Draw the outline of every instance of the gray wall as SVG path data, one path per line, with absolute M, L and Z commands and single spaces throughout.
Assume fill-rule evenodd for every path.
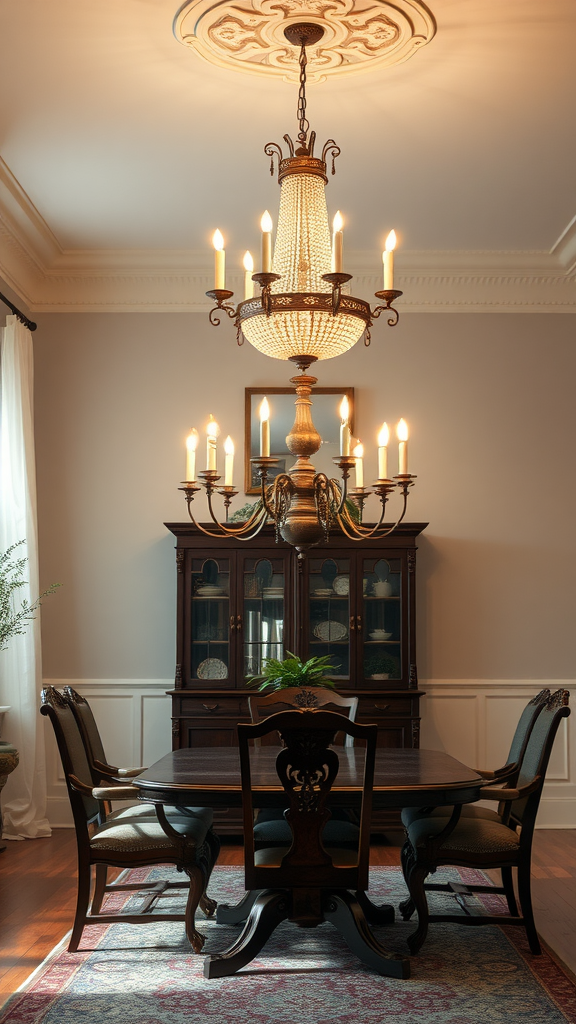
M 431 523 L 419 544 L 419 668 L 422 679 L 565 679 L 574 678 L 575 564 L 574 386 L 576 353 L 573 316 L 560 314 L 405 314 L 395 330 L 378 324 L 370 349 L 359 346 L 336 360 L 318 364 L 319 384 L 356 387 L 356 431 L 371 453 L 365 465 L 368 479 L 375 475 L 376 432 L 384 418 L 392 425 L 402 414 L 411 425 L 410 468 L 418 477 L 407 518 Z M 286 384 L 292 367 L 236 345 L 232 324 L 211 328 L 205 316 L 194 314 L 40 314 L 35 339 L 37 456 L 42 583 L 65 584 L 45 605 L 42 618 L 45 678 L 170 678 L 174 668 L 175 575 L 172 539 L 162 522 L 185 519 L 183 498 L 176 488 L 184 473 L 184 439 L 192 424 L 201 429 L 211 411 L 242 452 L 244 386 Z M 242 481 L 241 455 L 236 460 L 236 485 Z

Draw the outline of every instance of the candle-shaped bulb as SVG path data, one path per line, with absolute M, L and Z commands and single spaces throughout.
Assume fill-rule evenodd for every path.
M 389 442 L 390 432 L 388 426 L 385 421 L 378 435 L 378 445 L 381 447 L 386 447 Z
M 408 427 L 406 422 L 402 417 L 397 426 L 397 436 L 399 441 L 407 441 L 409 436 L 408 431 Z
M 340 456 L 350 456 L 350 430 L 349 423 L 350 409 L 348 397 L 346 394 L 342 400 L 339 407 L 339 412 L 341 421 L 340 434 Z
M 224 482 L 225 486 L 233 486 L 233 474 L 234 444 L 230 436 L 227 437 L 224 443 L 225 459 L 225 478 Z
M 196 478 L 196 452 L 199 441 L 199 436 L 198 432 L 194 427 L 186 439 L 187 458 L 186 459 L 186 481 L 190 482 L 194 482 Z
M 390 431 L 386 422 L 384 422 L 378 435 L 378 478 L 382 480 L 388 478 L 387 449 Z
M 217 439 L 219 432 L 219 428 L 217 423 L 211 414 L 206 428 L 207 440 L 207 470 L 211 470 L 215 471 L 217 467 Z
M 215 252 L 215 290 L 223 290 L 225 287 L 225 263 L 224 240 L 222 234 L 219 229 L 215 230 L 212 240 Z
M 272 269 L 272 219 L 267 209 L 262 216 L 261 220 L 262 240 L 262 273 L 270 273 Z
M 408 475 L 408 463 L 407 459 L 408 453 L 408 427 L 404 419 L 402 417 L 397 426 L 397 435 L 399 442 L 399 475 Z
M 260 405 L 259 411 L 260 415 L 260 455 L 266 457 L 270 457 L 270 424 L 269 420 L 270 414 L 269 404 L 265 396 Z
M 254 269 L 254 263 L 253 258 L 250 252 L 246 251 L 244 255 L 243 262 L 245 272 L 244 279 L 244 299 L 247 300 L 253 298 L 254 292 L 254 283 L 252 280 L 252 276 Z
M 338 210 L 333 219 L 332 255 L 332 273 L 342 273 L 343 263 L 343 217 Z
M 393 255 L 397 240 L 395 231 L 391 230 L 388 235 L 385 242 L 385 249 L 382 255 L 384 276 L 384 290 L 393 290 L 394 284 L 393 280 L 394 274 L 394 255 Z
M 364 485 L 363 480 L 363 466 L 364 446 L 360 441 L 354 448 L 352 453 L 356 460 L 355 465 L 356 487 L 362 489 Z

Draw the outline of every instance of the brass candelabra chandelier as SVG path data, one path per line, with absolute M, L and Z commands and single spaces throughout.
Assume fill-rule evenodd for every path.
M 383 537 L 392 532 L 405 516 L 409 491 L 416 477 L 407 472 L 407 442 L 400 439 L 399 475 L 387 478 L 384 459 L 379 459 L 379 477 L 371 488 L 347 486 L 350 473 L 358 458 L 350 453 L 349 432 L 342 430 L 340 455 L 333 459 L 341 474 L 340 482 L 316 471 L 309 458 L 319 450 L 322 440 L 312 421 L 310 396 L 317 379 L 307 373 L 312 363 L 347 352 L 364 334 L 365 345 L 370 344 L 370 329 L 374 320 L 386 312 L 389 326 L 396 326 L 399 314 L 392 304 L 403 293 L 393 288 L 393 231 L 383 254 L 384 290 L 374 293 L 380 302 L 373 310 L 367 301 L 343 293 L 342 288 L 353 277 L 342 270 L 342 224 L 335 220 L 331 246 L 324 189 L 327 182 L 327 158 L 333 163 L 341 151 L 332 138 L 325 143 L 321 157 L 314 157 L 315 137 L 306 117 L 306 47 L 316 44 L 324 35 L 321 24 L 295 24 L 284 29 L 289 43 L 300 46 L 299 130 L 295 145 L 288 135 L 283 136 L 290 154 L 286 157 L 278 143 L 267 143 L 265 152 L 271 159 L 271 174 L 276 157 L 281 190 L 278 228 L 272 261 L 271 224 L 268 214 L 262 220 L 262 271 L 252 274 L 247 268 L 244 300 L 235 308 L 230 302 L 233 292 L 225 288 L 223 243 L 219 231 L 215 236 L 215 288 L 206 293 L 216 304 L 210 313 L 210 323 L 220 325 L 219 310 L 236 322 L 238 344 L 248 341 L 267 356 L 293 361 L 302 372 L 290 380 L 296 391 L 296 418 L 286 441 L 288 451 L 297 458 L 293 467 L 268 484 L 268 472 L 280 461 L 269 454 L 269 440 L 261 444 L 260 455 L 251 459 L 260 479 L 260 501 L 245 523 L 228 523 L 228 511 L 236 491 L 227 472 L 223 487 L 216 466 L 216 437 L 208 435 L 208 468 L 195 475 L 195 456 L 188 463 L 187 480 L 182 483 L 190 518 L 201 532 L 211 536 L 251 540 L 270 519 L 275 524 L 276 534 L 298 549 L 299 555 L 328 537 L 330 527 L 337 524 L 349 539 L 359 541 Z M 380 498 L 381 510 L 378 522 L 370 527 L 362 525 L 362 512 L 367 496 L 373 492 Z M 198 524 L 191 510 L 194 496 L 205 489 L 212 526 Z M 386 506 L 391 494 L 398 489 L 402 499 L 400 516 L 392 525 L 385 521 Z M 219 522 L 212 505 L 215 492 L 224 497 L 226 522 Z M 355 503 L 359 516 L 351 513 L 349 498 Z M 253 281 L 260 286 L 260 295 L 253 296 Z

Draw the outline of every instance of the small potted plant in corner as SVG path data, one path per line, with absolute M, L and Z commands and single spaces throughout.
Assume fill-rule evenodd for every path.
M 281 661 L 273 658 L 265 660 L 263 674 L 248 679 L 246 685 L 250 687 L 257 687 L 260 692 L 266 691 L 271 692 L 284 689 L 295 688 L 325 687 L 334 689 L 334 683 L 325 673 L 330 670 L 335 671 L 329 656 L 313 657 L 304 662 L 297 656 L 286 650 L 288 657 Z
M 364 666 L 365 677 L 376 679 L 399 678 L 399 664 L 398 659 L 387 652 L 383 651 L 371 651 L 366 654 Z
M 27 583 L 22 577 L 27 560 L 25 556 L 21 558 L 13 557 L 15 550 L 26 542 L 22 540 L 11 545 L 0 556 L 0 652 L 6 649 L 11 639 L 15 636 L 24 634 L 29 623 L 34 617 L 34 613 L 40 605 L 41 599 L 54 591 L 60 584 L 54 584 L 31 604 L 24 598 L 18 608 L 15 604 L 15 593 Z M 19 756 L 16 748 L 6 741 L 0 740 L 0 792 L 4 786 L 10 773 L 18 766 Z M 10 706 L 1 706 L 0 711 L 0 734 L 5 714 L 10 710 Z M 2 816 L 0 807 L 0 838 L 2 834 Z M 0 843 L 0 852 L 5 851 L 5 845 Z

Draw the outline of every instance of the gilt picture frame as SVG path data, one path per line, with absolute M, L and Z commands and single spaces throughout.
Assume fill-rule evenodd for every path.
M 268 483 L 281 473 L 287 472 L 294 464 L 296 458 L 287 450 L 285 439 L 294 422 L 295 413 L 294 404 L 296 397 L 294 389 L 289 387 L 264 387 L 245 387 L 245 443 L 244 448 L 245 494 L 256 495 L 260 492 L 259 479 L 249 459 L 259 454 L 259 438 L 260 430 L 259 409 L 262 398 L 267 397 L 270 407 L 270 454 L 281 461 L 269 472 Z M 315 387 L 312 394 L 312 414 L 315 425 L 322 439 L 321 449 L 312 459 L 318 472 L 324 472 L 330 477 L 339 475 L 331 457 L 339 455 L 340 427 L 339 407 L 344 395 L 348 397 L 350 409 L 350 423 L 352 434 L 354 433 L 354 387 Z

